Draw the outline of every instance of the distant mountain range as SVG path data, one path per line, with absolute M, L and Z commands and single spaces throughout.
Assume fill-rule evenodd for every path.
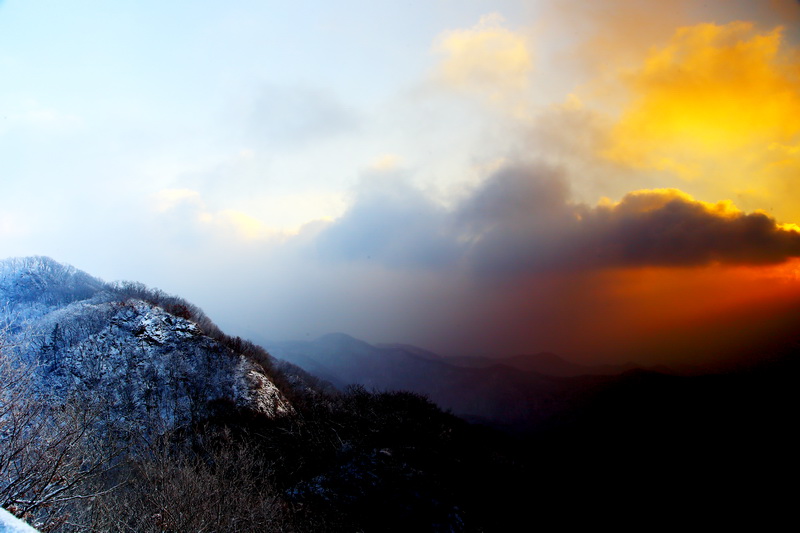
M 553 354 L 523 355 L 496 359 L 485 357 L 442 357 L 428 350 L 405 344 L 371 344 L 343 333 L 331 333 L 312 341 L 268 342 L 264 344 L 273 356 L 290 362 L 342 389 L 349 385 L 358 385 L 377 390 L 408 390 L 426 395 L 439 405 L 464 418 L 509 426 L 535 427 L 589 400 L 592 391 L 619 380 L 618 375 L 635 370 L 634 365 L 622 366 L 585 367 L 568 362 Z
M 798 360 L 790 346 L 767 357 L 760 354 L 765 363 L 745 371 L 716 375 L 680 376 L 660 368 L 642 369 L 633 365 L 588 367 L 570 363 L 553 354 L 521 355 L 506 358 L 444 357 L 418 347 L 402 344 L 371 344 L 342 333 L 334 333 L 309 341 L 265 343 L 271 354 L 294 364 L 342 389 L 351 384 L 377 390 L 407 390 L 426 395 L 440 406 L 466 419 L 517 431 L 539 433 L 558 428 L 584 428 L 600 423 L 619 428 L 638 420 L 639 425 L 652 418 L 662 425 L 665 419 L 695 427 L 700 434 L 707 430 L 704 419 L 725 420 L 734 427 L 735 419 L 772 396 L 795 395 L 786 380 L 798 373 Z M 771 413 L 782 412 L 789 406 L 776 400 Z
M 640 368 L 632 363 L 621 365 L 599 365 L 593 366 L 581 365 L 567 361 L 555 354 L 547 352 L 533 354 L 522 354 L 506 357 L 493 358 L 489 357 L 454 356 L 445 358 L 447 363 L 458 366 L 474 368 L 484 368 L 499 364 L 525 371 L 536 372 L 540 374 L 557 377 L 573 377 L 591 375 L 614 375 Z M 664 371 L 668 369 L 660 369 Z

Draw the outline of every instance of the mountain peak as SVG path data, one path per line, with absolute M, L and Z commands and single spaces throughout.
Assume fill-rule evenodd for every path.
M 0 300 L 13 304 L 20 302 L 38 302 L 51 305 L 64 304 L 92 297 L 107 286 L 104 282 L 70 265 L 60 263 L 48 257 L 42 256 L 32 256 L 0 260 Z
M 370 345 L 365 341 L 361 340 L 342 332 L 332 332 L 319 337 L 313 342 L 320 344 L 343 346 L 357 346 Z
M 61 399 L 79 394 L 103 398 L 111 412 L 122 413 L 132 427 L 156 415 L 164 420 L 165 427 L 176 427 L 201 414 L 209 414 L 213 402 L 225 400 L 263 414 L 274 415 L 289 412 L 292 408 L 266 373 L 270 363 L 268 354 L 243 340 L 226 336 L 199 309 L 184 301 L 138 283 L 108 284 L 82 271 L 49 258 L 37 256 L 0 260 L 0 323 L 7 324 L 2 341 L 16 347 L 14 356 L 33 363 L 36 369 L 35 384 L 37 391 L 48 391 Z

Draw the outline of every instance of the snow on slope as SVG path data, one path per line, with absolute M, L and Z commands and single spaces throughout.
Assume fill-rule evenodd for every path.
M 1 507 L 0 508 L 0 533 L 37 533 L 38 530 L 35 529 L 23 521 L 15 517 L 10 513 Z
M 162 427 L 174 427 L 195 421 L 209 414 L 215 401 L 230 402 L 273 416 L 291 412 L 290 404 L 255 362 L 233 351 L 208 335 L 193 321 L 170 313 L 152 303 L 127 295 L 116 286 L 109 285 L 80 271 L 47 258 L 34 257 L 0 261 L 0 346 L 37 370 L 38 394 L 50 395 L 55 401 L 86 401 L 130 430 L 157 420 Z

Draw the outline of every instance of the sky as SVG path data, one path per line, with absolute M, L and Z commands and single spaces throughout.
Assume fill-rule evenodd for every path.
M 404 342 L 447 354 L 504 355 L 550 351 L 584 364 L 626 362 L 685 365 L 738 361 L 793 331 L 800 307 L 800 4 L 794 0 L 608 1 L 460 0 L 345 2 L 5 0 L 0 2 L 0 257 L 46 255 L 106 280 L 137 280 L 195 303 L 227 332 L 257 341 L 305 339 L 340 330 L 371 342 Z

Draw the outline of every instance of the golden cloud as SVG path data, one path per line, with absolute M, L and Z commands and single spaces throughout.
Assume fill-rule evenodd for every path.
M 619 213 L 632 214 L 640 214 L 653 212 L 664 208 L 672 203 L 691 205 L 695 206 L 699 211 L 713 216 L 731 219 L 745 214 L 729 200 L 725 200 L 714 203 L 705 202 L 696 200 L 690 195 L 678 189 L 653 189 L 633 191 L 625 195 L 620 202 L 613 204 L 604 200 L 602 208 L 610 208 Z
M 707 194 L 734 194 L 764 201 L 776 201 L 782 218 L 798 218 L 800 206 L 790 201 L 785 192 L 785 184 L 800 167 L 800 121 L 794 119 L 800 115 L 800 51 L 786 44 L 781 27 L 761 33 L 749 22 L 733 22 L 725 25 L 705 24 L 679 28 L 666 46 L 652 49 L 640 68 L 626 73 L 622 78 L 633 97 L 621 114 L 602 153 L 606 158 L 638 168 L 667 170 L 691 181 L 707 181 Z
M 529 76 L 533 69 L 533 59 L 524 36 L 501 26 L 503 19 L 499 14 L 490 14 L 482 17 L 477 25 L 471 28 L 445 32 L 438 40 L 435 50 L 444 56 L 439 66 L 438 77 L 446 85 L 460 89 L 485 95 L 494 101 L 502 101 L 509 92 L 524 90 L 529 86 Z

